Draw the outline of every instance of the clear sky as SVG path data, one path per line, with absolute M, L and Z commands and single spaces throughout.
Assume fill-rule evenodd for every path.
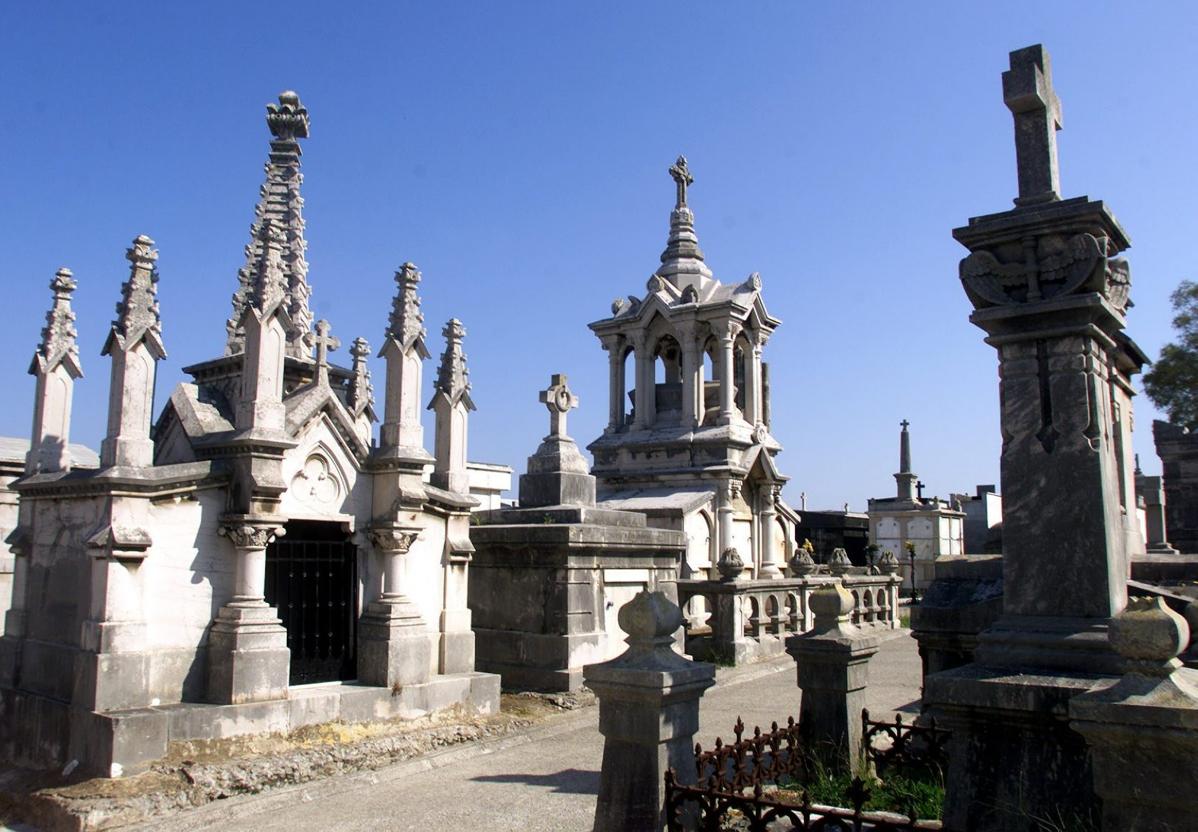
M 691 196 L 700 242 L 718 279 L 735 282 L 760 271 L 767 305 L 784 322 L 768 345 L 774 425 L 792 504 L 806 491 L 810 507 L 864 506 L 866 497 L 893 494 L 900 418 L 912 422 L 915 468 L 932 493 L 966 490 L 999 477 L 995 354 L 967 319 L 970 309 L 956 275 L 964 251 L 949 234 L 971 216 L 1007 209 L 1016 190 L 1011 118 L 1002 101 L 1000 76 L 1010 50 L 1041 41 L 1050 51 L 1066 129 L 1059 135 L 1063 193 L 1105 199 L 1130 233 L 1134 302 L 1128 331 L 1152 357 L 1170 337 L 1168 294 L 1180 280 L 1195 277 L 1188 248 L 1195 237 L 1198 6 L 1180 3 L 956 3 L 344 3 L 5 3 L 0 10 L 0 279 L 4 299 L 1 434 L 28 436 L 34 381 L 25 374 L 49 301 L 48 281 L 61 264 L 73 268 L 84 377 L 77 385 L 72 439 L 97 447 L 104 432 L 109 363 L 99 355 L 127 267 L 123 251 L 139 232 L 157 240 L 167 360 L 159 367 L 159 407 L 190 363 L 218 356 L 268 146 L 263 107 L 283 89 L 297 89 L 312 116 L 311 138 L 304 143 L 305 197 L 314 310 L 346 344 L 358 334 L 379 346 L 398 265 L 418 263 L 431 350 L 440 353 L 443 321 L 462 318 L 477 411 L 471 418 L 470 458 L 522 467 L 548 425 L 537 395 L 553 372 L 566 372 L 582 400 L 569 431 L 585 445 L 606 423 L 606 356 L 585 324 L 608 315 L 612 298 L 643 292 L 664 245 L 675 190 L 666 169 L 683 152 L 696 176 Z M 1159 469 L 1151 444 L 1152 406 L 1138 398 L 1136 446 L 1149 473 Z M 382 365 L 371 365 L 381 397 Z M 430 396 L 435 358 L 424 374 Z

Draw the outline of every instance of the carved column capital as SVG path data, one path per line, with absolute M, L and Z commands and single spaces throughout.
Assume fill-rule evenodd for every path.
M 372 546 L 378 550 L 390 554 L 406 554 L 419 535 L 421 530 L 417 528 L 405 527 L 390 525 L 372 527 L 367 530 Z
M 242 519 L 231 519 L 223 522 L 218 529 L 218 534 L 229 539 L 234 546 L 240 549 L 264 549 L 277 538 L 285 535 L 285 529 L 275 521 L 269 521 Z

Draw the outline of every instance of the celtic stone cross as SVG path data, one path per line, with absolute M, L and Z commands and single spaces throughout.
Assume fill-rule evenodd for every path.
M 676 210 L 687 206 L 686 195 L 687 187 L 692 184 L 694 180 L 689 169 L 687 161 L 685 157 L 680 155 L 677 159 L 675 164 L 669 168 L 669 173 L 674 180 L 677 188 L 676 205 Z
M 1062 126 L 1060 102 L 1053 88 L 1049 55 L 1041 44 L 1010 52 L 1010 70 L 1002 74 L 1004 101 L 1014 115 L 1019 189 L 1016 206 L 1059 200 L 1059 178 L 1056 133 Z
M 546 405 L 550 415 L 550 437 L 567 438 L 566 426 L 567 416 L 570 409 L 577 407 L 579 400 L 568 387 L 566 374 L 553 374 L 551 378 L 551 384 L 547 389 L 540 392 L 539 400 Z

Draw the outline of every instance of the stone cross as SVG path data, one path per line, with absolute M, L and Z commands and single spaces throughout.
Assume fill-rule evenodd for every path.
M 1050 57 L 1041 44 L 1010 52 L 1010 70 L 1002 74 L 1004 101 L 1014 116 L 1019 188 L 1016 206 L 1059 200 L 1059 178 L 1056 133 L 1062 126 L 1060 102 L 1052 86 Z
M 908 428 L 910 424 L 908 420 L 905 419 L 900 422 L 900 425 L 904 430 Z
M 568 387 L 566 374 L 553 374 L 551 378 L 551 384 L 547 389 L 540 392 L 539 401 L 545 404 L 550 414 L 550 437 L 567 437 L 566 423 L 569 410 L 578 407 L 579 399 Z
M 341 344 L 338 338 L 331 335 L 331 326 L 326 319 L 321 319 L 316 325 L 312 341 L 316 348 L 316 357 L 318 378 L 327 380 L 328 364 L 328 352 L 339 348 Z
M 917 495 L 918 499 L 922 500 L 923 496 L 922 491 L 927 486 L 921 481 L 917 481 L 915 485 L 917 491 Z
M 676 209 L 686 207 L 686 193 L 687 187 L 693 183 L 693 177 L 689 169 L 687 161 L 685 157 L 680 155 L 677 159 L 675 164 L 669 168 L 669 173 L 676 183 L 677 188 Z

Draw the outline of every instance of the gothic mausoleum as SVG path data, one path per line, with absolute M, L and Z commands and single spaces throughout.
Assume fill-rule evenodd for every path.
M 417 290 L 422 276 L 410 262 L 396 274 L 397 290 L 379 353 L 386 363 L 381 431 L 374 435 L 375 405 L 364 338 L 352 340 L 349 368 L 332 364 L 329 354 L 341 346 L 327 321 L 314 321 L 305 253 L 300 141 L 309 135 L 309 115 L 294 92 L 266 108 L 271 139 L 265 179 L 228 319 L 224 355 L 184 368 L 193 381 L 176 386 L 151 430 L 155 366 L 167 354 L 156 294 L 158 278 L 153 240 L 139 235 L 126 253 L 131 267 L 103 353 L 111 363 L 108 426 L 97 468 L 73 466 L 69 443 L 72 386 L 83 374 L 70 300 L 77 281 L 67 268 L 54 275 L 52 306 L 30 369 L 36 380 L 34 427 L 23 476 L 11 486 L 20 495 L 18 523 L 8 538 L 14 557 L 12 600 L 0 645 L 0 721 L 7 754 L 38 763 L 78 761 L 86 770 L 110 776 L 136 771 L 166 753 L 169 742 L 292 729 L 307 724 L 417 716 L 456 705 L 481 714 L 498 709 L 499 678 L 474 671 L 474 639 L 467 599 L 471 497 L 465 445 L 471 402 L 461 322 L 451 319 L 430 403 L 424 396 L 422 363 L 430 357 Z M 435 453 L 426 452 L 419 414 L 425 404 L 436 415 Z

